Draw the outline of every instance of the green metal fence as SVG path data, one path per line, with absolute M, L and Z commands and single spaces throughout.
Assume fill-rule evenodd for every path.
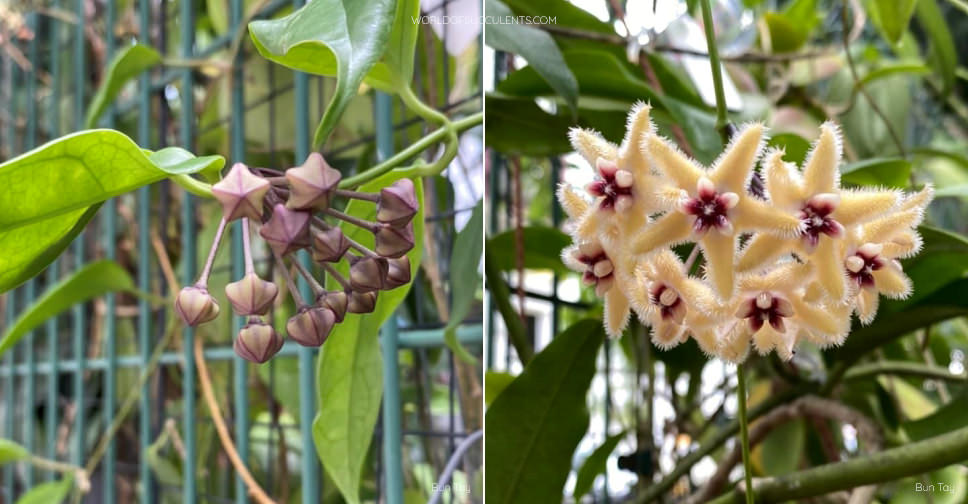
M 6 160 L 58 135 L 82 128 L 87 98 L 91 95 L 92 33 L 104 32 L 102 61 L 108 61 L 117 48 L 134 40 L 151 45 L 169 57 L 194 62 L 242 42 L 230 71 L 229 114 L 214 119 L 196 116 L 195 90 L 209 84 L 198 66 L 169 67 L 140 76 L 135 97 L 112 107 L 102 124 L 128 132 L 145 148 L 179 145 L 194 152 L 205 135 L 228 126 L 228 162 L 247 162 L 246 113 L 268 106 L 270 137 L 259 161 L 277 169 L 296 159 L 304 159 L 310 150 L 309 130 L 320 113 L 310 103 L 321 103 L 327 85 L 320 79 L 281 68 L 254 56 L 246 41 L 243 0 L 227 0 L 229 32 L 210 40 L 196 40 L 198 3 L 135 0 L 137 35 L 115 36 L 119 13 L 116 1 L 55 0 L 53 4 L 25 16 L 32 38 L 12 41 L 32 66 L 25 68 L 7 53 L 0 64 L 0 151 Z M 166 331 L 167 307 L 152 306 L 146 299 L 126 299 L 134 333 L 121 333 L 119 296 L 109 295 L 101 302 L 80 305 L 31 333 L 4 357 L 1 368 L 3 437 L 19 441 L 33 453 L 83 466 L 93 443 L 84 433 L 102 431 L 118 407 L 119 383 L 147 365 L 152 349 Z M 136 413 L 126 424 L 138 447 L 135 453 L 120 450 L 113 440 L 92 479 L 93 489 L 84 502 L 163 502 L 176 495 L 186 502 L 247 502 L 245 485 L 226 468 L 225 475 L 211 475 L 200 488 L 198 474 L 212 469 L 214 454 L 200 460 L 199 426 L 209 422 L 197 404 L 193 351 L 195 330 L 182 330 L 179 349 L 164 352 L 156 376 L 144 385 Z M 163 182 L 105 203 L 99 215 L 46 272 L 0 298 L 4 328 L 48 286 L 95 258 L 116 259 L 133 271 L 140 291 L 169 294 L 152 247 L 160 246 L 176 257 L 180 282 L 194 282 L 201 208 L 195 198 Z M 411 437 L 447 440 L 447 454 L 453 454 L 459 441 L 472 433 L 463 432 L 457 408 L 453 358 L 448 351 L 441 357 L 448 384 L 449 413 L 446 428 L 404 428 L 409 414 L 401 413 L 401 354 L 423 363 L 443 345 L 440 318 L 428 318 L 419 307 L 427 299 L 426 287 L 418 280 L 410 296 L 418 309 L 399 314 L 382 329 L 381 340 L 384 357 L 384 405 L 373 448 L 376 501 L 403 503 L 404 448 Z M 298 388 L 299 414 L 295 421 L 301 448 L 299 494 L 303 503 L 318 503 L 336 490 L 327 487 L 314 448 L 311 426 L 316 410 L 316 350 L 286 343 L 277 359 L 267 365 L 270 395 L 277 391 L 276 366 L 281 359 L 297 360 L 297 382 L 284 385 Z M 233 436 L 242 459 L 251 463 L 254 451 L 249 442 L 254 367 L 236 356 L 229 345 L 206 345 L 205 357 L 214 366 L 231 365 L 231 383 L 221 393 L 230 399 Z M 323 153 L 333 156 L 375 140 L 378 157 L 387 157 L 417 121 L 396 109 L 392 98 L 378 93 L 374 105 L 375 137 L 347 141 Z M 163 430 L 165 417 L 177 416 L 184 452 L 180 483 L 164 482 L 143 458 Z M 0 502 L 13 502 L 24 491 L 55 476 L 26 466 L 6 465 Z M 246 66 L 264 65 L 270 81 L 267 92 L 254 96 L 247 88 Z M 436 193 L 437 208 L 427 210 L 428 219 L 447 221 L 470 208 L 454 208 L 452 197 Z M 276 150 L 271 130 L 284 121 L 292 121 L 295 136 L 292 153 Z M 241 226 L 236 222 L 231 236 L 232 277 L 242 277 Z M 265 4 L 254 18 L 264 18 L 298 6 L 305 0 L 273 0 Z M 472 348 L 481 346 L 481 325 L 473 322 L 459 328 L 459 339 Z M 435 105 L 442 110 L 481 101 L 479 89 L 452 102 L 440 98 Z M 454 227 L 440 226 L 439 249 L 449 251 Z M 278 110 L 277 99 L 290 94 L 294 110 Z M 286 444 L 287 439 L 269 437 L 269 452 Z M 292 83 L 279 86 L 272 81 L 288 71 Z M 277 410 L 269 427 L 284 432 Z M 442 97 L 447 98 L 451 75 L 445 71 Z M 119 485 L 119 474 L 124 481 L 136 482 L 136 489 Z M 446 274 L 446 253 L 436 261 Z M 243 319 L 234 316 L 233 333 L 241 327 Z M 38 83 L 45 83 L 45 96 L 38 95 Z M 158 243 L 153 243 L 149 229 L 156 229 Z M 267 478 L 282 478 L 268 467 Z M 428 380 L 427 376 L 409 376 L 410 380 Z M 446 52 L 437 64 L 448 65 Z M 119 356 L 119 347 L 134 349 Z M 123 250 L 117 244 L 131 238 Z

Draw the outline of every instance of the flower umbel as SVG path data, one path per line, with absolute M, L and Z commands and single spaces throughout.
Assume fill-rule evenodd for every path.
M 839 128 L 826 122 L 802 168 L 784 161 L 782 150 L 770 151 L 762 161 L 761 174 L 753 176 L 765 141 L 765 127 L 755 123 L 740 129 L 718 159 L 707 169 L 682 154 L 671 141 L 656 134 L 648 118 L 647 106 L 633 109 L 628 134 L 619 148 L 594 133 L 578 129 L 571 133 L 572 144 L 597 172 L 597 179 L 586 187 L 587 196 L 568 186 L 559 187 L 558 199 L 571 220 L 574 245 L 563 250 L 562 261 L 581 275 L 583 283 L 604 299 L 604 326 L 611 337 L 621 335 L 631 306 L 643 323 L 652 327 L 652 340 L 660 349 L 674 346 L 693 336 L 705 353 L 736 362 L 744 360 L 751 348 L 762 354 L 775 351 L 783 359 L 791 359 L 799 342 L 807 340 L 822 347 L 842 344 L 849 330 L 852 311 L 865 324 L 874 319 L 880 295 L 903 299 L 913 290 L 899 260 L 917 254 L 922 242 L 917 230 L 932 195 L 930 187 L 909 196 L 893 189 L 841 188 L 839 173 L 842 151 Z M 684 263 L 671 248 L 682 243 L 695 243 L 697 248 Z M 701 258 L 698 276 L 692 272 L 696 260 Z

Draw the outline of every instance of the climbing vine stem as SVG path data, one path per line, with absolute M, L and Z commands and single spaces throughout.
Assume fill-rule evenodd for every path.
M 740 433 L 742 460 L 744 468 L 745 491 L 746 503 L 750 504 L 754 503 L 751 469 L 748 427 L 747 416 L 747 388 L 744 367 L 744 363 L 737 364 L 738 389 L 736 393 L 737 397 Z

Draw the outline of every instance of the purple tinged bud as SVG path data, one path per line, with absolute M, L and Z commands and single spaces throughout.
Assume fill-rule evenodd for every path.
M 257 318 L 252 318 L 240 331 L 234 343 L 234 349 L 237 355 L 251 362 L 260 364 L 266 362 L 280 350 L 284 341 L 276 332 L 272 326 Z
M 192 327 L 208 322 L 214 319 L 218 316 L 220 309 L 216 301 L 203 286 L 196 285 L 183 288 L 176 297 L 175 306 L 177 312 L 185 324 Z
M 380 257 L 359 257 L 351 259 L 350 276 L 350 284 L 353 291 L 369 292 L 382 289 L 388 273 L 388 263 L 387 259 Z
M 396 181 L 389 186 L 381 190 L 377 210 L 376 218 L 380 222 L 396 226 L 401 226 L 410 222 L 418 210 L 418 204 L 413 181 L 407 178 L 403 178 Z
M 400 227 L 394 226 L 387 224 L 381 224 L 374 233 L 375 239 L 375 252 L 379 255 L 391 258 L 397 258 L 401 257 L 414 248 L 414 240 L 413 227 L 412 222 Z
M 226 222 L 245 217 L 258 221 L 261 220 L 263 212 L 263 200 L 270 187 L 269 181 L 255 175 L 242 163 L 236 163 L 222 180 L 212 186 L 212 192 L 214 196 L 223 206 L 223 212 Z
M 348 310 L 350 313 L 363 314 L 370 313 L 374 311 L 377 299 L 377 292 L 364 292 L 352 291 L 348 293 Z
M 339 262 L 351 245 L 339 227 L 332 227 L 319 232 L 314 233 L 312 245 L 313 259 L 319 262 Z
M 289 337 L 301 345 L 309 347 L 318 347 L 324 343 L 335 323 L 335 314 L 329 308 L 321 307 L 305 307 L 287 321 L 286 327 Z
M 266 314 L 270 308 L 278 293 L 278 288 L 274 283 L 261 279 L 254 273 L 248 273 L 241 280 L 228 284 L 225 289 L 226 295 L 231 303 L 236 314 L 246 316 Z
M 405 256 L 388 260 L 388 272 L 385 284 L 384 289 L 389 290 L 409 283 L 411 279 L 411 267 L 409 259 Z
M 305 211 L 291 210 L 280 204 L 276 204 L 273 209 L 271 218 L 261 226 L 260 234 L 278 256 L 284 256 L 294 251 L 310 246 L 310 238 L 309 229 L 311 213 Z
M 330 309 L 334 315 L 336 323 L 342 322 L 347 311 L 348 303 L 348 296 L 346 292 L 342 291 L 330 291 L 324 293 L 317 298 L 317 305 Z
M 341 173 L 329 165 L 319 153 L 314 152 L 310 154 L 302 166 L 291 168 L 286 171 L 285 175 L 290 187 L 290 195 L 286 205 L 290 208 L 297 209 L 323 209 L 329 206 L 330 198 L 333 191 L 337 186 L 341 178 Z

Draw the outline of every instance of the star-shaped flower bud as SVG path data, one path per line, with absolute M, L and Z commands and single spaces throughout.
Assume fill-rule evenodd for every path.
M 321 231 L 313 232 L 312 251 L 313 259 L 318 262 L 336 262 L 340 261 L 350 247 L 350 243 L 340 228 L 334 226 Z
M 698 242 L 702 247 L 707 275 L 721 299 L 730 299 L 734 286 L 734 259 L 737 235 L 742 232 L 757 231 L 786 237 L 798 235 L 801 227 L 801 221 L 794 215 L 776 211 L 765 202 L 748 194 L 746 188 L 763 143 L 763 126 L 753 123 L 740 131 L 711 169 L 706 170 L 680 153 L 674 145 L 655 135 L 647 135 L 641 145 L 647 157 L 653 160 L 654 166 L 673 184 L 657 192 L 666 203 L 668 211 L 654 222 L 634 234 L 632 249 L 636 254 L 647 254 L 661 247 L 688 241 Z
M 411 267 L 409 259 L 405 256 L 393 259 L 388 259 L 388 272 L 384 287 L 386 291 L 409 283 L 411 279 Z
M 377 224 L 374 233 L 375 242 L 374 251 L 379 255 L 390 258 L 396 258 L 401 257 L 414 248 L 414 243 L 413 224 L 410 222 L 403 226 L 395 226 L 387 224 Z
M 249 319 L 248 323 L 241 329 L 233 345 L 236 354 L 251 362 L 260 364 L 266 362 L 280 350 L 284 342 L 278 335 L 272 326 L 255 317 Z
M 248 273 L 241 280 L 228 284 L 225 289 L 226 295 L 233 307 L 235 313 L 242 316 L 263 315 L 269 311 L 278 293 L 278 288 L 274 283 L 261 279 L 254 273 Z
M 317 299 L 317 304 L 331 310 L 334 315 L 336 323 L 342 322 L 347 311 L 348 299 L 347 293 L 343 291 L 329 291 L 320 295 Z
M 213 296 L 211 296 L 205 287 L 198 285 L 183 287 L 176 298 L 175 305 L 176 311 L 185 324 L 192 327 L 214 320 L 219 314 L 219 307 Z
M 222 180 L 212 186 L 212 192 L 215 198 L 222 204 L 224 217 L 228 221 L 246 217 L 257 221 L 261 220 L 263 212 L 263 200 L 270 187 L 269 181 L 255 175 L 242 163 L 236 163 Z
M 319 153 L 313 152 L 301 166 L 286 169 L 285 175 L 290 188 L 290 194 L 286 204 L 288 208 L 297 209 L 323 209 L 329 206 L 332 193 L 336 188 L 341 178 L 341 172 L 331 167 Z
M 786 254 L 792 253 L 815 262 L 819 284 L 835 299 L 842 299 L 846 293 L 846 281 L 842 267 L 842 247 L 836 244 L 844 239 L 846 230 L 892 211 L 900 200 L 898 192 L 891 190 L 847 190 L 840 188 L 839 167 L 842 155 L 840 132 L 833 123 L 825 123 L 821 128 L 821 133 L 804 165 L 802 173 L 793 164 L 782 161 L 783 151 L 772 151 L 765 158 L 766 184 L 772 203 L 782 212 L 795 212 L 802 224 L 800 240 L 789 240 L 782 236 L 759 234 L 749 241 L 738 262 L 738 270 L 745 271 L 767 264 Z
M 381 190 L 377 206 L 376 218 L 379 222 L 396 226 L 402 226 L 411 222 L 419 207 L 413 182 L 407 177 L 396 181 L 389 186 Z
M 300 249 L 310 247 L 310 241 L 309 227 L 311 215 L 308 211 L 292 210 L 281 204 L 276 204 L 273 208 L 272 215 L 268 221 L 262 225 L 259 233 L 277 255 L 283 256 Z
M 362 314 L 374 312 L 377 299 L 377 292 L 373 291 L 369 292 L 352 291 L 348 293 L 348 312 L 353 313 Z
M 385 284 L 389 269 L 388 260 L 382 257 L 355 257 L 350 260 L 351 264 L 350 271 L 350 284 L 353 291 L 366 292 L 370 292 L 383 289 Z
M 325 307 L 304 307 L 286 322 L 286 329 L 289 337 L 301 345 L 308 347 L 319 347 L 324 343 L 336 322 L 333 311 Z

